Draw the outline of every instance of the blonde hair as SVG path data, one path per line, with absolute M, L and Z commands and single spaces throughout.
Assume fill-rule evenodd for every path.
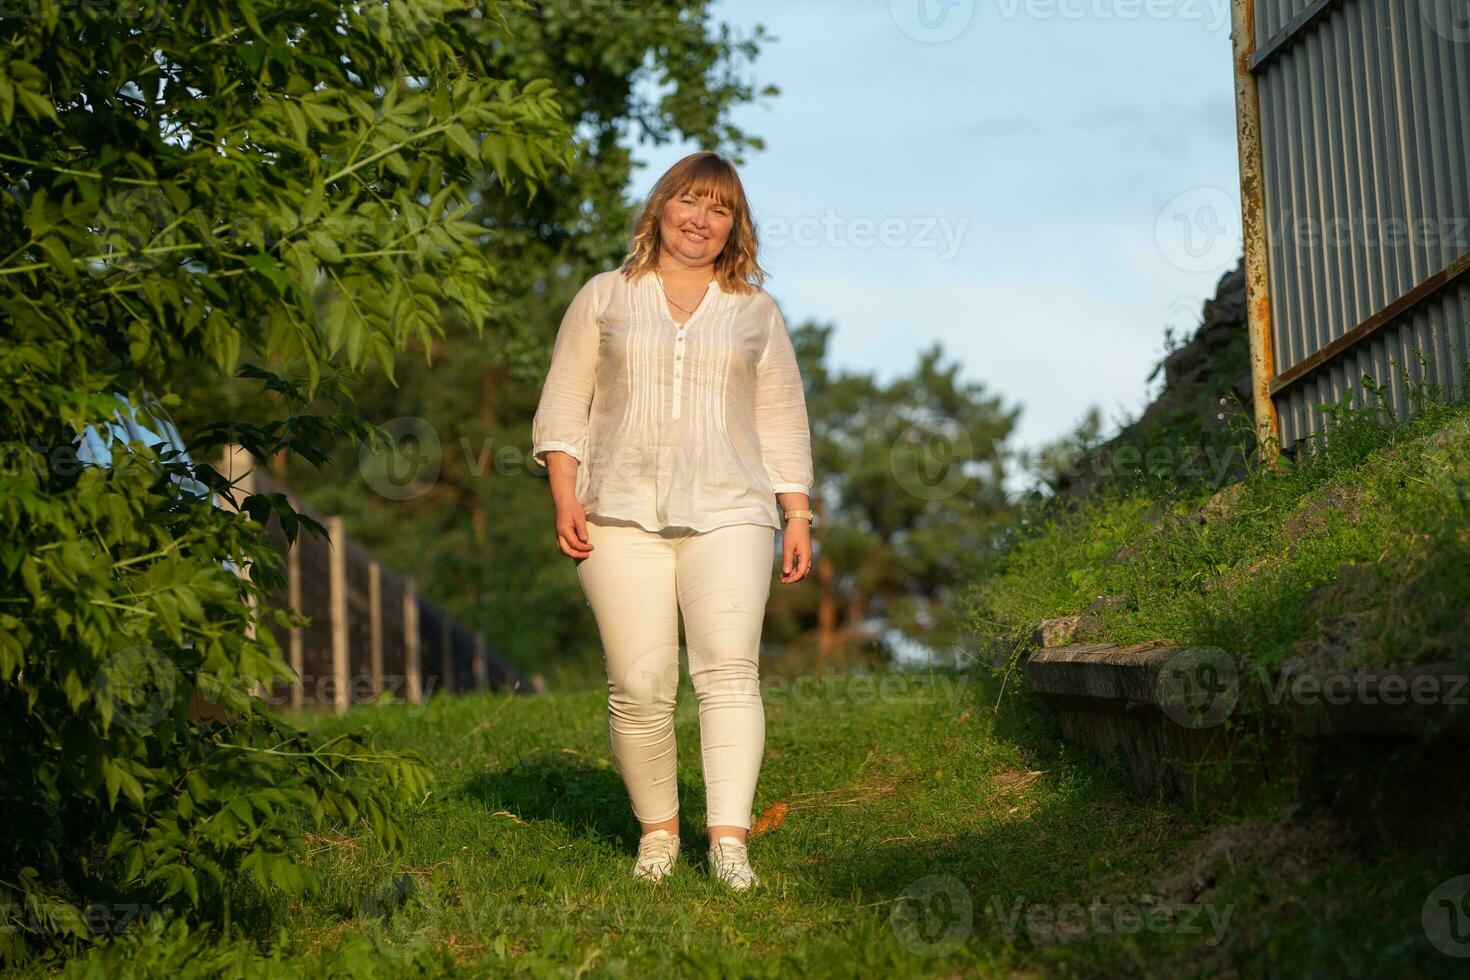
M 656 269 L 661 245 L 660 227 L 663 210 L 670 198 L 685 193 L 711 196 L 732 211 L 732 223 L 729 237 L 714 264 L 715 277 L 727 292 L 748 293 L 765 281 L 766 273 L 757 262 L 757 236 L 749 205 L 735 167 L 728 160 L 711 151 L 700 151 L 687 156 L 670 167 L 656 182 L 634 223 L 629 249 L 619 268 L 626 279 L 635 280 Z

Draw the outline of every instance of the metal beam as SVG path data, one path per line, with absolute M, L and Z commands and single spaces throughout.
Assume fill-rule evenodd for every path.
M 1366 340 L 1436 293 L 1452 284 L 1470 272 L 1470 253 L 1469 251 L 1342 335 L 1271 380 L 1270 390 L 1272 395 L 1279 394 L 1348 349 Z
M 1234 52 L 1236 105 L 1246 297 L 1255 426 L 1263 459 L 1275 459 L 1280 447 L 1280 428 L 1269 385 L 1275 373 L 1267 250 L 1267 227 L 1260 131 L 1260 109 L 1255 77 L 1248 66 L 1255 44 L 1254 0 L 1232 0 L 1232 40 Z
M 1258 72 L 1261 66 L 1275 57 L 1289 44 L 1294 42 L 1300 34 L 1322 17 L 1341 4 L 1344 0 L 1316 0 L 1293 17 L 1283 29 L 1258 48 L 1254 49 L 1247 62 L 1248 70 L 1253 73 Z M 1252 20 L 1252 35 L 1254 32 L 1254 24 Z

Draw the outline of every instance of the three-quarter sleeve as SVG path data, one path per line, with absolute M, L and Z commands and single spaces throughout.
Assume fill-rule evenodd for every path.
M 548 451 L 562 450 L 580 461 L 585 458 L 599 351 L 598 302 L 595 277 L 584 284 L 570 303 L 558 331 L 547 376 L 532 423 L 532 458 L 544 468 Z
M 772 302 L 768 338 L 756 370 L 755 422 L 765 469 L 775 493 L 790 492 L 809 493 L 814 483 L 810 432 L 803 384 L 793 346 L 784 320 L 778 307 Z

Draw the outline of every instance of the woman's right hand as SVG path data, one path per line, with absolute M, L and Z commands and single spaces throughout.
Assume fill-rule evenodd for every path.
M 555 522 L 558 545 L 563 553 L 575 559 L 581 559 L 589 556 L 594 547 L 589 541 L 587 534 L 587 524 L 585 512 L 581 504 L 575 498 L 557 501 L 555 507 Z
M 576 495 L 577 474 L 579 462 L 575 456 L 560 450 L 552 450 L 547 453 L 545 459 L 551 493 L 555 509 L 555 526 L 558 545 L 563 554 L 576 559 L 587 558 L 594 547 L 588 541 L 585 512 Z

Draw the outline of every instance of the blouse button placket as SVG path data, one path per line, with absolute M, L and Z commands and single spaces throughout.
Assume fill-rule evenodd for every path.
M 684 346 L 685 330 L 688 320 L 683 323 L 675 322 L 677 327 L 676 336 L 675 360 L 673 376 L 674 388 L 672 404 L 672 418 L 677 419 L 681 418 L 682 372 L 682 362 Z M 716 285 L 711 281 L 707 287 L 707 292 L 712 291 Z
M 682 376 L 682 364 L 685 324 L 678 324 L 674 373 L 674 389 L 672 415 L 674 419 L 680 418 L 682 386 L 681 382 Z

